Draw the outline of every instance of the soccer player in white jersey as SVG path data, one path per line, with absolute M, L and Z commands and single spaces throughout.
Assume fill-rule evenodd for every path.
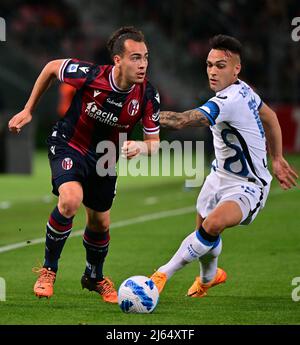
M 267 168 L 266 143 L 272 160 L 273 173 L 283 189 L 288 189 L 295 185 L 298 177 L 283 156 L 281 130 L 275 112 L 267 105 L 261 99 L 250 86 L 238 78 L 241 68 L 241 43 L 233 37 L 223 35 L 219 35 L 212 38 L 210 51 L 207 58 L 207 72 L 210 88 L 217 94 L 200 107 L 180 113 L 169 111 L 161 111 L 160 116 L 160 122 L 162 126 L 174 129 L 178 129 L 189 126 L 209 126 L 212 131 L 216 159 L 213 161 L 211 172 L 206 179 L 197 200 L 197 213 L 196 230 L 187 236 L 169 262 L 159 268 L 151 277 L 160 292 L 173 274 L 187 264 L 195 260 L 199 260 L 200 266 L 200 274 L 189 289 L 186 295 L 192 297 L 202 297 L 206 295 L 209 288 L 226 281 L 226 272 L 217 266 L 218 258 L 222 249 L 222 241 L 220 235 L 225 229 L 238 225 L 250 224 L 264 206 L 269 192 L 272 177 Z

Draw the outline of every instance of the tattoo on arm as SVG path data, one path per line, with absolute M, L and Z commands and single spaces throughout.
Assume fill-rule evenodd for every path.
M 160 123 L 162 127 L 164 127 L 172 129 L 180 129 L 186 127 L 192 126 L 193 127 L 200 127 L 209 126 L 210 124 L 206 116 L 201 112 L 195 109 L 194 109 L 183 112 L 179 113 L 180 112 L 165 111 L 161 111 L 160 114 Z

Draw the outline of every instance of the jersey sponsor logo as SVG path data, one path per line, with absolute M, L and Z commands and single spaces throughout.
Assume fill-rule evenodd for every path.
M 79 64 L 70 64 L 67 68 L 66 72 L 69 73 L 73 73 L 77 72 L 77 70 L 79 66 Z
M 227 99 L 229 97 L 225 96 L 218 96 L 218 95 L 215 97 L 222 99 Z
M 95 102 L 89 102 L 86 107 L 85 112 L 90 117 L 102 123 L 112 126 L 120 128 L 129 128 L 129 125 L 122 125 L 117 123 L 118 121 L 118 117 L 113 114 L 115 113 L 103 111 L 102 109 L 98 109 Z
M 79 67 L 80 70 L 86 74 L 88 73 L 90 68 L 88 67 Z
M 132 116 L 136 115 L 139 109 L 139 104 L 138 100 L 135 99 L 131 100 L 131 101 L 128 106 L 128 113 L 131 117 Z
M 117 102 L 112 99 L 108 98 L 107 98 L 106 102 L 116 106 L 118 107 L 122 107 L 123 106 L 122 102 Z
M 73 162 L 71 158 L 67 157 L 68 158 L 64 158 L 62 162 L 62 168 L 65 170 L 70 170 L 73 166 Z
M 97 90 L 94 90 L 93 98 L 94 96 L 94 98 L 101 94 L 101 91 Z

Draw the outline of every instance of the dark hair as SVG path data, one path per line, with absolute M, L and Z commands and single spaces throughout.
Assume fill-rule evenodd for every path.
M 140 42 L 145 42 L 144 34 L 143 33 L 132 26 L 125 26 L 127 27 L 122 27 L 113 33 L 111 37 L 109 39 L 107 43 L 107 47 L 112 59 L 114 55 L 121 55 L 123 54 L 125 49 L 124 44 L 124 42 L 128 39 L 135 40 L 133 41 Z
M 220 34 L 215 36 L 210 40 L 210 45 L 212 49 L 222 50 L 226 51 L 227 50 L 233 53 L 238 54 L 241 59 L 242 53 L 242 45 L 239 40 L 231 36 L 223 35 Z

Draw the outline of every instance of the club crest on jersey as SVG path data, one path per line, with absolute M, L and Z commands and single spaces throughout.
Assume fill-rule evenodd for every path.
M 70 170 L 73 166 L 73 162 L 71 158 L 64 158 L 64 160 L 62 162 L 62 168 L 65 170 Z
M 139 104 L 138 100 L 135 99 L 131 100 L 131 101 L 128 106 L 128 113 L 131 117 L 132 116 L 136 115 L 139 109 Z

